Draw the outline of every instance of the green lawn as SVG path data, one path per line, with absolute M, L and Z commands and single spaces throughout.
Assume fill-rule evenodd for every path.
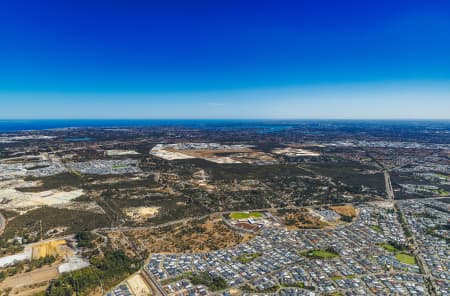
M 351 279 L 357 277 L 354 275 L 350 275 L 346 276 L 334 276 L 330 278 L 335 281 L 345 279 Z
M 403 253 L 399 253 L 395 255 L 396 259 L 403 263 L 412 265 L 416 264 L 416 260 L 415 260 L 414 256 L 412 256 L 408 254 Z
M 255 253 L 253 254 L 245 254 L 241 256 L 237 257 L 236 256 L 236 260 L 244 264 L 246 264 L 261 256 L 263 254 L 259 253 Z
M 126 166 L 128 165 L 119 164 L 118 165 L 114 165 L 113 164 L 112 169 L 120 169 L 128 167 Z
M 445 190 L 441 189 L 436 189 L 438 190 L 432 190 L 432 193 L 437 195 L 444 196 L 448 196 L 449 194 L 449 192 Z
M 255 218 L 259 218 L 263 216 L 264 215 L 260 212 L 235 212 L 230 214 L 230 218 L 234 220 L 244 219 Z
M 320 259 L 330 259 L 334 258 L 339 257 L 339 253 L 338 255 L 337 253 L 325 250 L 311 250 L 313 251 L 309 251 L 301 253 L 301 255 L 311 258 Z
M 302 282 L 296 282 L 298 283 L 288 284 L 284 284 L 280 285 L 280 288 L 288 288 L 292 287 L 305 289 L 303 288 L 305 288 L 305 284 Z
M 336 253 L 335 253 L 323 250 L 315 250 L 314 252 L 313 250 L 313 255 L 317 257 L 320 257 L 326 259 L 334 258 L 340 256 Z
M 371 229 L 379 233 L 382 233 L 382 229 L 378 226 L 376 225 L 373 225 L 369 226 Z
M 388 243 L 381 243 L 383 244 L 379 244 L 379 246 L 390 252 L 395 252 L 400 251 L 397 248 L 392 245 Z

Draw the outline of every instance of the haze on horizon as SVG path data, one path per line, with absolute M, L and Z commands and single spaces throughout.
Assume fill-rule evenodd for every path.
M 0 2 L 0 119 L 27 118 L 31 119 L 54 118 L 106 118 L 253 119 L 309 119 L 313 118 L 352 119 L 450 119 L 450 4 L 446 1 L 344 1 L 181 1 L 132 1 L 122 2 L 100 1 L 19 1 Z

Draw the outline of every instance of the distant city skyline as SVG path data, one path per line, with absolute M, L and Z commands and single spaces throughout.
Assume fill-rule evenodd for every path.
M 446 1 L 306 1 L 167 1 L 162 2 L 49 1 L 17 1 L 0 4 L 0 119 L 65 119 L 119 118 L 174 119 L 450 119 L 450 4 Z

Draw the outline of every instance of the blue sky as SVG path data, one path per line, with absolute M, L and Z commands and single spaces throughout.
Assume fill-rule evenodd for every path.
M 0 118 L 387 118 L 450 118 L 450 3 L 446 1 L 282 1 L 233 1 L 70 1 L 16 1 L 0 1 Z

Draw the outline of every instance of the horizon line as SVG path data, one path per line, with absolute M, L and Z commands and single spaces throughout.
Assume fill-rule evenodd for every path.
M 319 121 L 324 120 L 356 120 L 379 121 L 389 121 L 393 120 L 404 121 L 450 121 L 450 118 L 403 118 L 405 117 L 397 118 L 330 118 L 325 117 L 311 118 L 119 118 L 71 118 L 66 118 L 0 118 L 0 122 L 3 121 L 29 121 L 52 120 L 58 121 L 63 120 L 77 120 L 81 121 L 96 120 L 96 121 L 117 120 L 129 121 L 136 120 L 161 121 L 159 120 L 178 121 L 194 121 L 198 120 L 213 121 L 257 121 L 261 120 L 272 121 L 295 121 L 306 120 L 310 121 L 317 120 Z

